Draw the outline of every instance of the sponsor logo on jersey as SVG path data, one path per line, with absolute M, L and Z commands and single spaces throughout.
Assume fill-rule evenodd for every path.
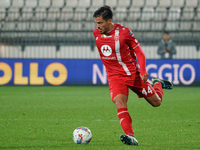
M 101 52 L 102 52 L 104 56 L 110 56 L 112 54 L 112 50 L 110 46 L 108 45 L 103 45 L 101 48 Z
M 112 57 L 102 57 L 102 59 L 108 60 L 112 60 L 117 58 L 114 56 Z

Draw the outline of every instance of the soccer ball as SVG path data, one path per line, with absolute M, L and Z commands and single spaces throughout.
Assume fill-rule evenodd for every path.
M 87 144 L 91 141 L 92 137 L 92 133 L 91 133 L 90 129 L 89 129 L 86 127 L 79 127 L 75 129 L 73 133 L 73 141 L 77 144 Z

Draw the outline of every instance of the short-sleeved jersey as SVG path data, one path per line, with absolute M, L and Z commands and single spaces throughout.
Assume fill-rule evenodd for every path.
M 138 70 L 138 68 L 134 51 L 130 51 L 132 50 L 138 46 L 139 46 L 139 43 L 130 29 L 126 27 L 122 26 L 118 24 L 114 24 L 114 28 L 109 33 L 103 34 L 100 33 L 99 29 L 96 28 L 93 33 L 95 38 L 96 44 L 97 47 L 102 61 L 106 68 L 108 81 L 110 77 L 123 76 L 127 76 L 134 75 Z

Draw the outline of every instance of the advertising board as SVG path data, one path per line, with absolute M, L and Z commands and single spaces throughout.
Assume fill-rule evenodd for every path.
M 74 85 L 106 85 L 107 83 L 106 70 L 100 59 L 0 59 L 0 85 L 63 85 L 67 84 Z M 186 60 L 176 60 L 147 60 L 147 64 L 146 67 L 149 74 L 149 79 L 156 77 L 169 80 L 175 85 L 192 85 L 196 86 L 200 85 L 200 59 Z

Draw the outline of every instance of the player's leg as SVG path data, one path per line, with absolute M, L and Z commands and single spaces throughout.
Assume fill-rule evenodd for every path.
M 163 93 L 161 83 L 156 84 L 153 88 L 150 83 L 148 81 L 145 83 L 143 83 L 142 79 L 140 80 L 138 80 L 133 83 L 136 85 L 128 87 L 139 96 L 137 97 L 144 97 L 147 101 L 148 102 L 153 106 L 156 107 L 161 105 Z
M 147 97 L 144 98 L 153 106 L 156 107 L 161 105 L 163 94 L 163 89 L 171 89 L 173 88 L 173 84 L 167 80 L 162 80 L 157 78 L 153 78 L 152 81 L 154 87 L 153 87 L 156 93 L 154 95 Z
M 118 94 L 118 95 L 114 97 L 112 101 L 114 102 L 112 103 L 115 103 L 117 109 L 118 115 L 117 113 L 120 123 L 120 124 L 122 128 L 127 135 L 134 135 L 133 129 L 132 126 L 132 120 L 129 114 L 127 107 L 128 96 L 123 94 Z
M 162 101 L 162 100 L 157 94 L 156 92 L 154 95 L 148 97 L 144 97 L 148 103 L 150 103 L 153 107 L 157 107 L 161 105 Z
M 112 100 L 115 105 L 116 105 L 119 121 L 122 128 L 127 135 L 134 135 L 133 129 L 132 126 L 132 120 L 129 114 L 127 107 L 128 96 L 128 92 L 127 92 L 123 94 L 117 94 Z M 113 91 L 115 95 L 115 92 L 119 93 L 124 93 L 122 92 L 126 90 L 119 91 L 117 92 L 117 89 Z
M 149 82 L 143 83 L 142 81 L 142 85 L 141 88 L 137 89 L 139 88 L 133 88 L 132 90 L 137 93 L 139 97 L 144 97 L 148 103 L 150 103 L 153 107 L 157 107 L 161 105 L 163 95 L 163 91 L 161 83 L 159 81 L 153 88 Z
M 139 144 L 135 137 L 134 138 L 134 134 L 132 126 L 132 120 L 127 109 L 127 106 L 128 96 L 123 94 L 118 94 L 118 95 L 114 97 L 112 101 L 114 102 L 112 103 L 115 103 L 117 109 L 118 115 L 117 113 L 120 123 L 120 124 L 125 133 L 126 134 L 121 135 L 120 138 L 123 143 L 129 145 L 139 145 Z
M 120 124 L 122 128 L 125 133 L 125 135 L 121 135 L 121 137 L 120 138 L 123 143 L 131 145 L 138 145 L 138 143 L 134 136 L 134 134 L 132 126 L 132 120 L 129 113 L 127 108 L 128 94 L 128 88 L 127 86 L 123 84 L 123 82 L 120 83 L 119 80 L 113 81 L 114 80 L 110 81 L 109 79 L 109 89 L 111 94 L 111 98 L 113 102 L 116 106 L 118 114 L 117 113 L 119 120 Z
M 123 108 L 127 108 L 127 106 L 128 96 L 125 94 L 119 94 L 115 96 L 112 100 L 114 104 L 115 104 L 117 109 Z

